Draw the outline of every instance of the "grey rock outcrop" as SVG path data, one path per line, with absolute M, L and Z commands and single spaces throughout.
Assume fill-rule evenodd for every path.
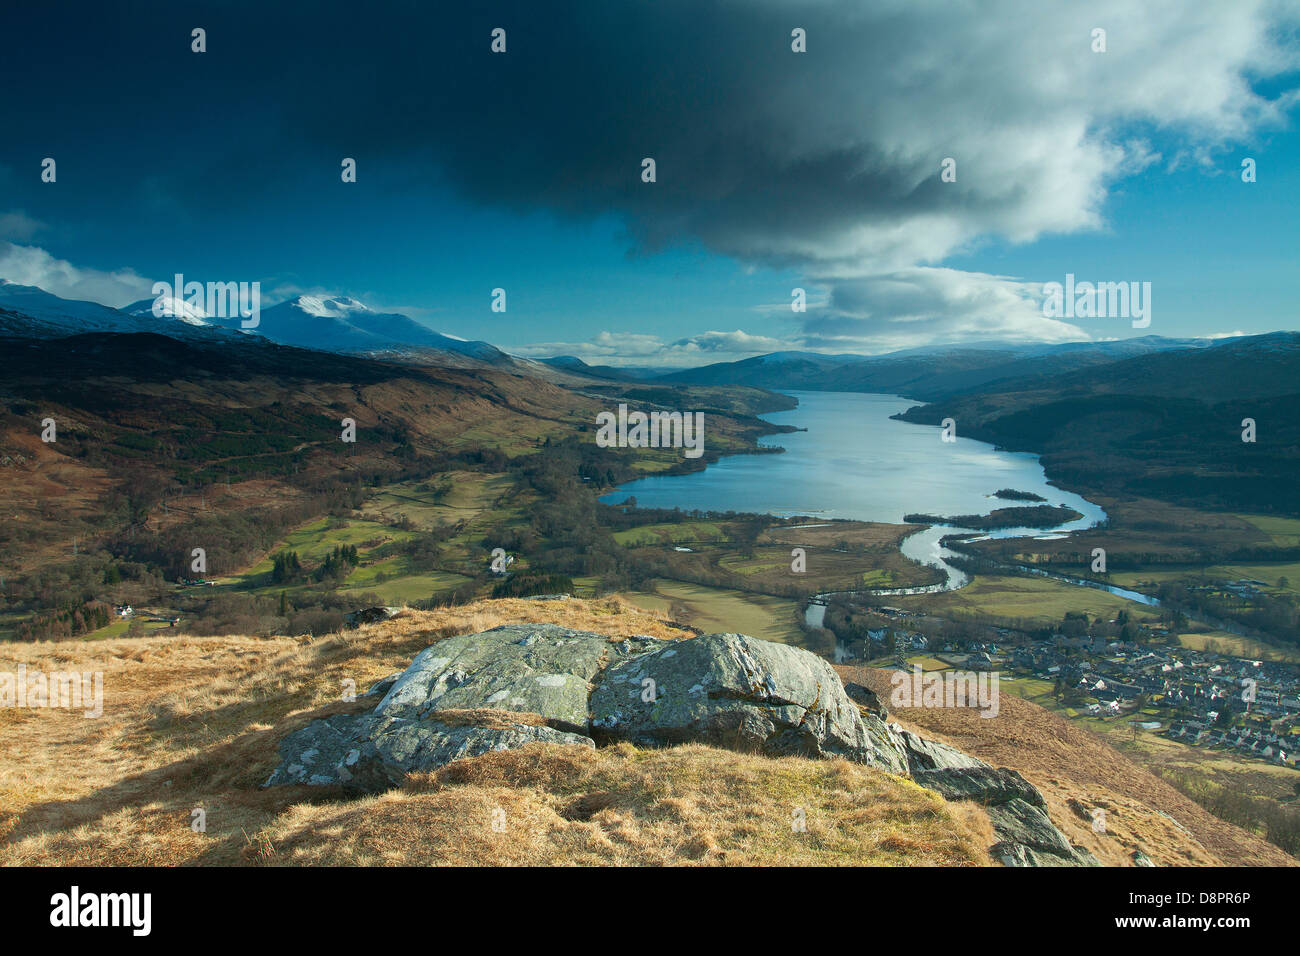
M 906 759 L 893 735 L 878 718 L 862 714 L 846 694 L 837 674 L 824 659 L 797 648 L 730 633 L 705 635 L 692 640 L 663 642 L 656 648 L 608 668 L 591 697 L 592 729 L 600 737 L 653 746 L 693 741 L 778 755 L 839 756 L 905 775 Z
M 600 742 L 627 741 L 647 747 L 692 742 L 777 755 L 840 757 L 905 776 L 951 800 L 971 800 L 985 806 L 999 840 L 989 852 L 1008 866 L 1097 865 L 1095 858 L 1076 847 L 1051 823 L 1042 794 L 1015 771 L 995 768 L 950 746 L 885 722 L 878 698 L 867 688 L 852 684 L 850 695 L 829 663 L 808 651 L 728 632 L 675 641 L 642 636 L 621 638 L 545 624 L 518 624 L 440 640 L 421 651 L 404 671 L 377 682 L 364 696 L 381 699 L 369 713 L 337 715 L 317 720 L 284 738 L 279 749 L 281 761 L 265 785 L 338 786 L 355 793 L 373 793 L 399 786 L 407 774 L 435 769 L 456 760 L 540 742 L 590 748 Z
M 1013 799 L 1020 799 L 1043 808 L 1046 804 L 1040 792 L 1014 770 L 993 768 L 986 764 L 975 766 L 915 770 L 912 776 L 916 783 L 940 793 L 947 801 L 971 800 L 987 806 L 1000 804 Z
M 988 768 L 988 765 L 948 745 L 923 738 L 892 723 L 889 728 L 900 742 L 906 755 L 908 770 L 914 775 L 921 771 L 967 768 Z
M 1043 808 L 1020 798 L 1014 798 L 988 807 L 987 812 L 997 834 L 1002 837 L 1004 842 L 1017 844 L 1039 852 L 1069 857 L 1073 848 L 1067 839 L 1052 823 Z
M 342 787 L 352 792 L 373 793 L 397 787 L 408 773 L 430 770 L 459 759 L 497 750 L 512 749 L 536 742 L 595 747 L 591 738 L 525 723 L 494 727 L 454 725 L 434 720 L 425 721 L 366 714 L 337 716 L 315 721 L 284 739 L 279 748 L 282 761 L 265 785 L 298 784 Z
M 421 718 L 446 709 L 498 709 L 538 714 L 556 726 L 574 733 L 587 731 L 589 683 L 611 661 L 639 654 L 649 647 L 665 643 L 651 638 L 629 638 L 618 642 L 599 634 L 543 624 L 502 626 L 482 633 L 445 638 L 420 652 L 376 708 L 376 714 Z
M 905 747 L 913 780 L 920 785 L 933 790 L 949 801 L 971 800 L 985 807 L 998 840 L 990 850 L 991 855 L 1008 866 L 1096 866 L 1099 862 L 1087 851 L 1074 847 L 1050 820 L 1042 793 L 1014 770 L 994 767 L 940 742 L 928 740 L 903 729 L 891 726 Z
M 344 617 L 345 623 L 351 627 L 358 627 L 364 624 L 371 624 L 384 621 L 396 616 L 401 612 L 401 608 L 389 606 L 372 606 L 348 613 Z
M 882 720 L 887 717 L 887 709 L 874 691 L 860 684 L 851 682 L 845 685 L 845 692 L 849 698 L 874 715 Z
M 949 800 L 973 800 L 984 806 L 998 840 L 990 849 L 990 854 L 1008 866 L 1096 866 L 1100 863 L 1087 851 L 1074 846 L 1050 820 L 1042 794 L 1013 770 L 984 767 L 951 768 L 922 771 L 913 776 L 916 782 L 939 793 Z
M 1052 867 L 1075 866 L 1100 866 L 1099 862 L 1084 851 L 1076 849 L 1068 857 L 1036 850 L 1023 844 L 1001 842 L 990 848 L 990 854 L 1005 866 L 1012 867 Z

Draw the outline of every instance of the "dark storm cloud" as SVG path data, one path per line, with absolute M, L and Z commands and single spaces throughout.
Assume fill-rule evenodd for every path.
M 1295 50 L 1277 47 L 1274 30 L 1295 20 L 1295 5 L 1258 0 L 1190 7 L 1179 0 L 1103 0 L 1087 5 L 996 0 L 973 5 L 923 0 L 696 1 L 575 0 L 474 5 L 321 3 L 287 9 L 242 2 L 178 11 L 172 4 L 134 5 L 126 16 L 101 10 L 56 28 L 42 21 L 9 71 L 38 70 L 41 55 L 76 56 L 87 79 L 73 92 L 59 76 L 46 74 L 68 122 L 118 130 L 117 148 L 153 159 L 149 201 L 188 210 L 253 203 L 297 183 L 336 180 L 340 157 L 356 157 L 362 182 L 393 190 L 446 186 L 489 206 L 575 217 L 620 216 L 638 249 L 691 240 L 747 263 L 796 267 L 832 293 L 829 311 L 809 312 L 805 333 L 846 347 L 876 345 L 924 328 L 932 336 L 1005 333 L 1053 341 L 1079 332 L 1033 314 L 1017 281 L 927 268 L 987 235 L 1016 241 L 1099 227 L 1109 184 L 1158 160 L 1150 144 L 1123 131 L 1138 127 L 1186 138 L 1188 151 L 1212 149 L 1281 118 L 1295 98 L 1263 99 L 1250 82 L 1296 66 Z M 197 61 L 188 51 L 189 28 L 206 26 L 210 51 Z M 490 53 L 490 32 L 506 29 L 508 53 Z M 1108 52 L 1092 52 L 1091 30 L 1108 29 Z M 642 158 L 655 158 L 658 182 L 640 181 Z M 957 160 L 957 182 L 939 181 L 944 158 Z M 807 53 L 791 52 L 791 29 L 807 32 Z M 996 315 L 1008 303 L 1013 317 L 999 331 Z
M 716 251 L 754 262 L 860 273 L 935 261 L 984 234 L 1022 240 L 1099 225 L 1107 184 L 1154 159 L 1146 143 L 1116 134 L 1120 122 L 1145 121 L 1194 132 L 1198 143 L 1214 145 L 1279 116 L 1285 104 L 1256 96 L 1245 76 L 1296 63 L 1268 38 L 1283 8 L 1260 0 L 1235 4 L 1230 15 L 1166 0 L 1135 6 L 1118 0 L 1088 6 L 1003 1 L 968 5 L 919 2 L 658 2 L 505 4 L 452 17 L 416 10 L 360 24 L 344 13 L 304 20 L 282 52 L 276 80 L 284 134 L 352 155 L 409 163 L 487 203 L 585 216 L 621 212 L 636 237 L 649 247 L 695 238 Z M 1105 55 L 1092 52 L 1090 30 L 1105 22 L 1111 43 Z M 507 29 L 508 53 L 489 53 L 490 30 Z M 807 30 L 808 53 L 790 51 L 792 28 Z M 656 159 L 658 182 L 640 182 L 640 162 Z M 957 160 L 957 182 L 939 181 L 944 158 Z

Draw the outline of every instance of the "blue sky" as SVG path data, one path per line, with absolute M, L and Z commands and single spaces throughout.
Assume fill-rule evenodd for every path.
M 797 8 L 757 0 L 712 6 L 575 4 L 544 16 L 525 3 L 454 15 L 396 2 L 381 16 L 326 2 L 309 15 L 235 2 L 180 11 L 141 2 L 126 16 L 87 5 L 62 18 L 12 11 L 5 34 L 24 39 L 0 66 L 6 97 L 0 108 L 0 276 L 115 305 L 147 296 L 152 279 L 259 280 L 269 301 L 301 292 L 351 294 L 374 308 L 405 312 L 440 330 L 533 355 L 572 353 L 597 363 L 694 364 L 784 348 L 871 352 L 944 342 L 1051 341 L 1144 334 L 1191 336 L 1297 328 L 1293 281 L 1300 236 L 1300 146 L 1295 8 L 1259 0 L 1188 12 L 1179 4 L 1098 3 L 1090 12 L 995 3 L 978 14 L 930 3 L 882 3 L 872 12 L 829 0 Z M 1153 325 L 1139 333 L 1118 320 L 1058 324 L 1042 318 L 1032 291 L 1071 272 L 1082 279 L 1151 281 Z M 812 307 L 800 316 L 789 309 L 791 287 L 806 287 Z M 807 27 L 808 53 L 789 50 L 791 23 Z M 1108 51 L 1089 49 L 1093 24 L 1108 24 Z M 489 30 L 508 27 L 507 53 L 489 52 Z M 640 182 L 640 159 L 657 156 L 659 182 Z M 958 183 L 940 183 L 939 160 L 958 159 Z M 208 53 L 190 51 L 190 28 L 208 29 Z M 340 182 L 341 157 L 358 159 L 357 183 Z M 57 158 L 58 182 L 40 182 L 40 160 Z M 507 313 L 489 311 L 492 288 L 507 289 Z M 1258 182 L 1240 181 L 1242 157 L 1258 161 Z

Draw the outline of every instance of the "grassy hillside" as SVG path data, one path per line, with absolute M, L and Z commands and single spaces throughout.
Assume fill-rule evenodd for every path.
M 411 365 L 307 351 L 256 341 L 184 341 L 144 333 L 83 335 L 56 340 L 4 339 L 5 352 L 22 356 L 0 368 L 0 637 L 66 637 L 101 630 L 107 605 L 131 604 L 190 621 L 306 615 L 289 633 L 320 632 L 324 618 L 372 600 L 406 604 L 465 587 L 496 544 L 520 550 L 589 554 L 596 493 L 648 471 L 696 470 L 725 453 L 754 450 L 756 437 L 775 428 L 753 416 L 792 401 L 755 390 L 606 384 L 597 395 L 502 371 Z M 600 449 L 594 436 L 596 413 L 621 402 L 703 410 L 708 422 L 704 456 L 686 460 L 679 449 Z M 346 583 L 321 570 L 325 551 L 341 545 L 357 546 L 368 566 Z M 301 546 L 305 575 L 270 581 L 274 554 Z M 175 593 L 181 578 L 237 585 L 240 600 L 215 602 L 221 591 Z M 414 531 L 439 530 L 456 554 L 411 553 Z M 564 573 L 599 574 L 618 562 L 591 560 Z M 268 633 L 267 628 L 240 625 L 220 632 Z M 42 441 L 48 419 L 56 423 L 55 441 Z M 344 440 L 344 421 L 355 423 L 355 441 Z M 202 548 L 206 566 L 193 567 L 194 548 Z
M 0 864 L 235 865 L 260 864 L 793 864 L 988 865 L 992 831 L 980 808 L 946 802 L 906 780 L 841 761 L 766 758 L 695 746 L 650 752 L 625 745 L 592 752 L 539 746 L 457 762 L 382 796 L 355 801 L 321 789 L 258 788 L 275 764 L 278 741 L 317 716 L 367 707 L 339 700 L 346 679 L 358 689 L 405 666 L 420 649 L 442 637 L 520 621 L 548 621 L 618 636 L 681 637 L 682 631 L 615 600 L 554 602 L 504 600 L 405 615 L 385 623 L 309 642 L 239 637 L 111 640 L 14 645 L 15 660 L 33 668 L 104 671 L 105 715 L 92 721 L 66 711 L 0 710 Z M 1070 826 L 1067 795 L 1089 784 L 1088 798 L 1110 795 L 1119 825 L 1133 826 L 1131 840 L 1159 863 L 1287 862 L 1267 845 L 1167 796 L 1170 789 L 1087 734 L 1071 729 L 1030 703 L 1004 700 L 1004 718 L 937 728 L 977 756 L 1020 769 L 1047 793 L 1057 825 Z M 206 813 L 206 832 L 193 832 L 194 810 Z M 790 826 L 795 810 L 806 813 L 806 833 Z M 1156 825 L 1166 805 L 1180 824 Z M 1120 766 L 1119 778 L 1103 785 L 1105 767 Z M 906 719 L 922 725 L 932 714 L 907 712 Z M 1145 794 L 1155 809 L 1138 806 Z
M 1300 515 L 1293 489 L 1300 459 L 1300 334 L 1287 332 L 1233 340 L 1211 348 L 1180 349 L 1131 358 L 1057 376 L 994 383 L 905 412 L 905 420 L 935 425 L 948 416 L 956 420 L 958 433 L 1015 450 L 1039 452 L 1050 478 L 1057 483 L 1118 496 L 1147 496 L 1191 506 L 1279 515 Z M 1242 441 L 1244 419 L 1256 422 L 1255 441 Z
M 310 788 L 257 789 L 275 765 L 278 740 L 317 716 L 366 706 L 338 701 L 344 679 L 353 679 L 358 689 L 408 664 L 416 652 L 438 638 L 515 621 L 550 621 L 614 635 L 680 636 L 681 631 L 616 602 L 493 601 L 436 612 L 413 612 L 389 622 L 304 645 L 288 639 L 208 638 L 49 643 L 14 647 L 27 667 L 104 670 L 106 713 L 96 721 L 63 711 L 0 710 L 0 864 L 227 865 L 268 864 L 883 864 L 986 865 L 993 835 L 979 810 L 949 805 L 911 782 L 840 761 L 777 760 L 696 746 L 649 752 L 626 746 L 592 752 L 537 746 L 456 763 L 380 797 L 356 801 Z M 206 810 L 206 833 L 192 832 L 194 809 Z M 807 832 L 796 832 L 790 823 L 796 808 L 806 813 Z M 504 831 L 493 830 L 493 811 L 504 810 Z
M 1227 865 L 1298 865 L 1296 860 L 1263 839 L 1217 818 L 1168 783 L 1111 747 L 1103 738 L 1003 689 L 997 718 L 984 718 L 971 708 L 891 708 L 891 716 L 910 729 L 944 741 L 988 763 L 1016 769 L 1044 793 L 1053 822 L 1076 844 L 1084 847 L 1107 865 L 1131 865 L 1131 852 L 1140 849 L 1158 865 L 1180 866 Z M 890 688 L 887 671 L 855 667 L 836 667 L 843 679 L 871 685 L 887 701 Z M 1090 809 L 1106 810 L 1106 833 L 1094 833 Z

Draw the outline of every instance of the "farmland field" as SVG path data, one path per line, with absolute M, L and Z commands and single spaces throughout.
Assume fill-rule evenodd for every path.
M 763 639 L 798 645 L 807 645 L 805 635 L 796 622 L 799 604 L 795 601 L 731 590 L 663 580 L 654 581 L 652 593 L 628 592 L 619 595 L 626 601 L 644 609 L 667 615 L 676 607 L 680 610 L 674 619 L 707 632 L 722 631 L 740 632 Z

